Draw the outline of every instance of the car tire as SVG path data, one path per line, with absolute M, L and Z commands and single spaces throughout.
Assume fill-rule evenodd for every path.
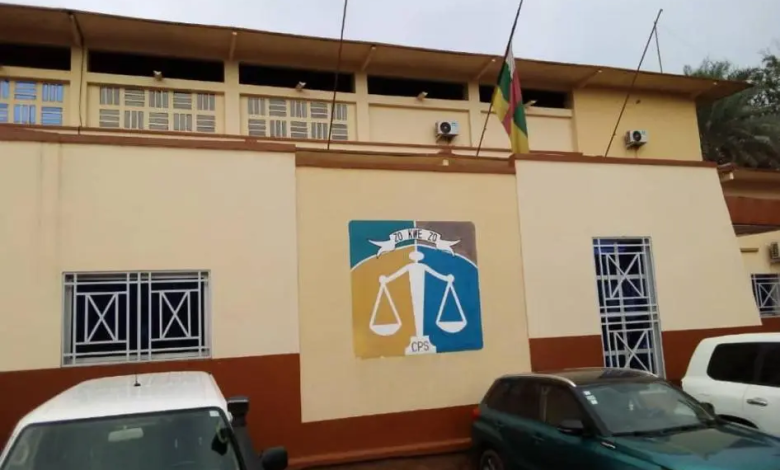
M 479 459 L 479 463 L 478 470 L 505 470 L 505 466 L 502 458 L 497 452 L 492 449 L 485 449 L 481 454 Z

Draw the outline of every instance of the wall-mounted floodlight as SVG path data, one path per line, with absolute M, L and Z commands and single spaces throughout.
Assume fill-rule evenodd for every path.
M 426 91 L 421 91 L 417 96 L 417 100 L 422 101 L 426 98 L 428 94 Z
M 153 74 L 154 80 L 158 81 L 162 81 L 164 77 L 161 71 L 153 71 Z
M 295 87 L 296 90 L 300 92 L 301 91 L 305 88 L 306 84 L 306 82 L 298 82 L 298 83 Z

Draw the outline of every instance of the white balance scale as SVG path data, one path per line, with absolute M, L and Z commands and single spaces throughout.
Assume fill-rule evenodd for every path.
M 412 305 L 415 324 L 415 335 L 410 338 L 410 342 L 405 351 L 407 355 L 436 353 L 436 347 L 424 333 L 424 314 L 426 273 L 441 281 L 446 282 L 446 286 L 440 303 L 436 320 L 436 326 L 443 331 L 449 333 L 456 333 L 462 331 L 468 324 L 460 301 L 454 286 L 455 277 L 451 275 L 444 275 L 434 270 L 429 266 L 421 262 L 424 258 L 424 254 L 416 249 L 409 254 L 411 262 L 389 276 L 379 275 L 379 288 L 374 305 L 370 321 L 370 329 L 376 334 L 382 336 L 393 336 L 403 325 L 387 285 L 408 272 L 411 291 Z M 376 324 L 376 318 L 383 295 L 392 309 L 395 321 L 387 324 Z M 442 320 L 445 305 L 450 296 L 455 301 L 460 319 L 456 320 Z

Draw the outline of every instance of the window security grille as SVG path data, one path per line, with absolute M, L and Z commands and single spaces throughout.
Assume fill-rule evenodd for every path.
M 754 297 L 761 316 L 775 316 L 780 315 L 780 274 L 751 274 Z
M 189 272 L 65 273 L 64 278 L 64 310 L 63 365 L 115 362 L 132 362 L 194 357 L 201 358 L 210 356 L 210 322 L 209 273 L 205 271 Z
M 645 370 L 662 376 L 664 372 L 660 322 L 656 300 L 650 238 L 603 238 L 594 240 L 594 254 L 600 317 L 601 321 L 604 362 L 606 367 L 631 368 Z

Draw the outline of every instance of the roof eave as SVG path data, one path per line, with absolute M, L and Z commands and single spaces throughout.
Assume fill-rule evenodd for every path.
M 80 28 L 86 47 L 96 43 L 107 49 L 229 60 L 234 60 L 291 61 L 299 65 L 307 50 L 315 50 L 306 62 L 309 67 L 334 67 L 338 52 L 338 40 L 275 32 L 256 31 L 244 28 L 171 22 L 55 8 L 0 4 L 0 40 L 23 36 L 28 40 L 75 46 L 80 42 L 74 28 Z M 411 75 L 445 74 L 455 80 L 493 82 L 499 73 L 501 58 L 496 55 L 436 50 L 426 48 L 349 40 L 344 42 L 344 62 L 341 69 L 374 73 L 388 72 Z M 585 87 L 628 88 L 633 81 L 635 71 L 605 66 L 573 64 L 518 58 L 518 68 L 529 83 L 548 82 L 563 88 L 573 89 Z M 684 95 L 701 103 L 712 101 L 745 90 L 749 85 L 741 82 L 721 81 L 678 75 L 641 71 L 635 86 L 636 91 L 653 91 Z

